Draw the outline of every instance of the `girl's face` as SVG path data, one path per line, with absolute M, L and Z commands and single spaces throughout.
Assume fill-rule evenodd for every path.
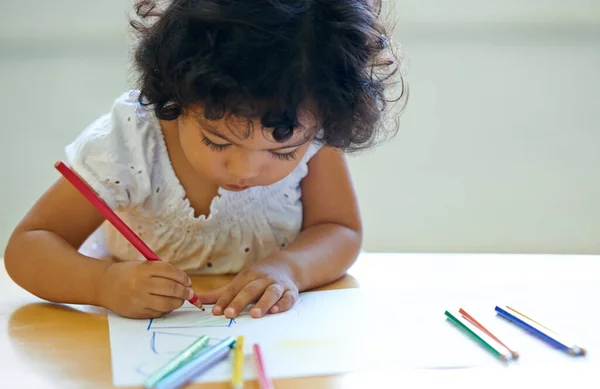
M 295 129 L 291 138 L 281 144 L 271 137 L 272 129 L 263 130 L 260 120 L 251 120 L 253 129 L 248 136 L 248 120 L 244 118 L 229 118 L 217 120 L 206 120 L 199 109 L 180 116 L 178 120 L 179 137 L 184 154 L 191 165 L 201 177 L 229 191 L 241 191 L 254 186 L 267 186 L 275 183 L 290 174 L 299 164 L 316 132 L 317 121 L 314 116 L 307 111 L 299 114 L 300 127 Z

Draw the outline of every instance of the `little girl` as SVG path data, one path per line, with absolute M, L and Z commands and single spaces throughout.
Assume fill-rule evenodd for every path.
M 300 292 L 341 278 L 355 260 L 361 246 L 361 225 L 357 203 L 343 153 L 371 146 L 381 132 L 387 90 L 399 65 L 392 53 L 386 30 L 378 18 L 380 6 L 376 0 L 175 0 L 161 8 L 153 1 L 138 1 L 133 26 L 138 35 L 133 63 L 139 75 L 138 88 L 120 95 L 107 113 L 90 124 L 66 149 L 66 162 L 164 261 L 148 262 L 64 179 L 59 179 L 40 199 L 13 232 L 4 256 L 7 270 L 14 281 L 30 292 L 52 302 L 98 305 L 131 319 L 158 317 L 179 307 L 194 294 L 188 273 L 237 274 L 228 286 L 198 296 L 203 303 L 215 303 L 212 313 L 232 318 L 254 302 L 250 312 L 254 318 L 292 308 Z M 106 256 L 86 256 L 84 242 L 100 242 L 106 249 Z

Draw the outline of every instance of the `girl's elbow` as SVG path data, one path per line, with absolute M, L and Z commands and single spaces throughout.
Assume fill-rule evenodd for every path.
M 357 221 L 347 226 L 347 228 L 351 231 L 353 236 L 352 239 L 355 242 L 359 249 L 362 247 L 363 241 L 363 229 L 362 224 L 360 220 L 357 220 Z
M 26 232 L 20 229 L 16 229 L 11 235 L 9 239 L 6 247 L 4 253 L 4 266 L 8 275 L 14 282 L 18 283 L 18 274 L 23 253 L 21 241 L 23 236 Z
M 358 253 L 362 249 L 363 241 L 363 233 L 360 224 L 356 225 L 344 225 L 345 232 L 346 238 L 345 236 L 346 243 L 345 245 L 349 248 Z

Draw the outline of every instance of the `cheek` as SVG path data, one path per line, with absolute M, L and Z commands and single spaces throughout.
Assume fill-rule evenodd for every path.
M 213 178 L 219 175 L 218 173 L 221 169 L 225 162 L 219 153 L 216 153 L 206 149 L 203 145 L 200 145 L 198 151 L 195 156 L 194 160 L 190 162 L 196 171 L 201 175 L 205 177 L 209 177 Z
M 210 172 L 215 172 L 223 163 L 224 153 L 220 153 L 211 151 L 202 143 L 202 139 L 200 135 L 187 133 L 187 134 L 180 134 L 181 146 L 186 158 L 192 167 L 198 172 L 206 176 L 214 175 Z

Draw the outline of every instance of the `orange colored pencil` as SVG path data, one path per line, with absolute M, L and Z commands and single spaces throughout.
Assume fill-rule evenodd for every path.
M 518 359 L 520 354 L 513 350 L 505 344 L 498 338 L 488 330 L 480 323 L 462 308 L 460 308 L 459 313 L 465 317 L 469 321 L 492 338 L 509 351 L 514 359 Z

